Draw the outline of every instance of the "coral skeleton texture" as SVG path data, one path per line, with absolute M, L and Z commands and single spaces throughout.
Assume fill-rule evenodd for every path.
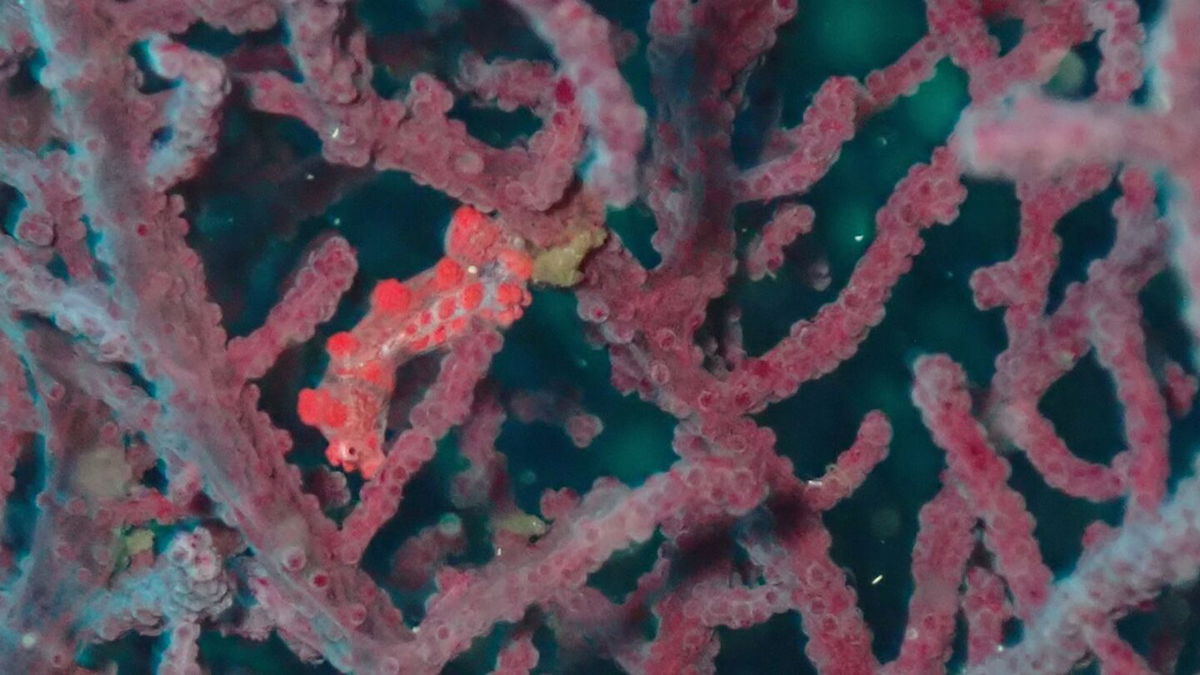
M 857 0 L 596 0 L 0 0 L 0 665 L 3 673 L 161 672 L 622 672 L 660 674 L 767 671 L 776 649 L 820 673 L 1110 673 L 1191 672 L 1200 666 L 1200 415 L 1196 407 L 1200 298 L 1200 0 L 900 0 L 865 39 L 820 12 L 889 11 Z M 787 57 L 813 35 L 848 52 L 877 38 L 888 58 L 855 74 Z M 386 195 L 386 237 L 368 229 L 347 205 L 371 189 Z M 894 164 L 853 161 L 892 143 L 911 150 L 921 132 L 929 145 L 876 191 Z M 833 196 L 872 206 L 849 235 Z M 903 384 L 900 397 L 853 381 L 863 369 Z M 948 122 L 941 132 L 927 91 L 950 86 Z M 1107 453 L 1083 427 L 1111 428 L 1118 448 Z M 1006 189 L 1008 206 L 978 209 L 971 200 Z M 941 292 L 964 298 L 962 315 L 941 313 Z M 1090 225 L 1081 255 L 1071 234 L 1081 212 Z M 562 352 L 558 373 L 536 377 L 541 364 Z M 888 136 L 904 118 L 925 131 Z M 256 214 L 221 223 L 221 208 Z

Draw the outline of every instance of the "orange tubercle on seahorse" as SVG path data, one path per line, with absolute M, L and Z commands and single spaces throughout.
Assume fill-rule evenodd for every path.
M 526 281 L 532 276 L 533 270 L 533 261 L 529 256 L 522 252 L 514 249 L 503 249 L 497 253 L 497 260 L 506 267 L 510 274 L 522 282 Z
M 297 410 L 301 421 L 311 426 L 322 426 L 334 428 L 341 426 L 347 421 L 348 413 L 345 405 L 333 397 L 326 391 L 319 389 L 302 389 L 299 396 Z
M 373 307 L 379 311 L 399 313 L 406 311 L 411 306 L 413 299 L 413 292 L 402 282 L 395 279 L 390 279 L 379 282 L 375 287 L 372 294 Z
M 386 427 L 386 413 L 393 392 L 396 369 L 420 353 L 441 349 L 471 329 L 472 323 L 505 327 L 518 319 L 532 298 L 526 286 L 534 265 L 518 238 L 505 239 L 498 224 L 472 207 L 462 207 L 454 213 L 447 236 L 447 255 L 426 271 L 407 280 L 389 279 L 378 282 L 372 291 L 370 310 L 352 330 L 332 334 L 325 343 L 331 362 L 319 387 L 302 390 L 297 408 L 303 423 L 319 428 L 328 441 L 326 456 L 333 465 L 371 477 L 385 459 L 382 446 Z
M 342 332 L 332 335 L 327 341 L 326 348 L 330 355 L 336 357 L 347 357 L 357 350 L 359 346 L 358 340 L 349 332 Z
M 392 375 L 373 362 L 356 369 L 343 369 L 325 380 L 318 389 L 306 389 L 301 391 L 298 409 L 302 421 L 321 430 L 329 442 L 325 454 L 332 464 L 341 466 L 348 471 L 360 470 L 368 478 L 368 467 L 377 467 L 383 460 L 382 441 L 384 430 L 384 415 L 394 384 Z
M 493 250 L 502 237 L 502 232 L 495 222 L 473 207 L 461 206 L 453 213 L 448 230 L 445 244 L 447 255 L 460 260 L 470 265 L 481 265 L 493 257 Z

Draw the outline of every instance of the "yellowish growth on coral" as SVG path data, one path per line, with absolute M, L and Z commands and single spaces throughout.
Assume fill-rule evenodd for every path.
M 603 227 L 593 226 L 583 226 L 578 228 L 566 243 L 558 246 L 534 252 L 534 262 L 533 281 L 554 286 L 567 287 L 577 284 L 582 278 L 579 268 L 582 262 L 589 252 L 603 244 L 607 237 L 607 232 Z
M 538 517 L 521 511 L 507 514 L 494 518 L 492 522 L 493 529 L 527 537 L 540 536 L 546 532 L 548 527 L 545 521 Z
M 116 548 L 115 569 L 122 569 L 128 566 L 130 560 L 140 553 L 153 550 L 155 536 L 152 530 L 147 528 L 135 528 L 122 532 L 118 528 L 118 540 Z
M 154 535 L 151 530 L 144 528 L 136 528 L 125 534 L 123 538 L 123 542 L 125 551 L 128 555 L 132 556 L 145 551 L 151 550 L 154 542 Z

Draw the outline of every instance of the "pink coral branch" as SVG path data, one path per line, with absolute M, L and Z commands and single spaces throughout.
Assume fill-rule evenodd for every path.
M 583 113 L 593 135 L 593 158 L 586 179 L 594 190 L 614 206 L 627 206 L 637 194 L 638 186 L 637 164 L 646 125 L 646 114 L 633 100 L 632 92 L 617 68 L 609 24 L 582 0 L 512 0 L 512 4 L 524 13 L 540 36 L 552 46 L 575 92 L 560 88 L 556 95 L 562 98 L 580 96 Z
M 260 378 L 271 367 L 286 348 L 306 341 L 313 337 L 318 325 L 332 316 L 343 294 L 348 290 L 357 270 L 357 262 L 353 250 L 345 240 L 339 237 L 331 237 L 310 252 L 280 300 L 269 312 L 263 325 L 248 335 L 231 339 L 228 346 L 229 358 L 240 376 L 248 380 Z
M 7 218 L 0 240 L 0 495 L 5 514 L 35 513 L 22 555 L 3 537 L 0 655 L 14 672 L 66 672 L 85 646 L 130 634 L 164 635 L 161 670 L 192 673 L 206 664 L 204 632 L 214 629 L 260 641 L 276 634 L 299 658 L 358 673 L 437 673 L 489 634 L 503 638 L 493 669 L 514 674 L 566 665 L 575 653 L 596 652 L 635 673 L 713 672 L 726 635 L 795 611 L 807 636 L 806 655 L 821 672 L 1066 672 L 1090 657 L 1112 672 L 1146 672 L 1161 661 L 1139 653 L 1114 622 L 1200 570 L 1200 482 L 1171 476 L 1172 419 L 1191 420 L 1195 370 L 1158 335 L 1145 299 L 1168 262 L 1193 300 L 1183 332 L 1200 335 L 1200 171 L 1195 112 L 1200 102 L 1200 1 L 1170 0 L 1151 51 L 1134 0 L 927 0 L 927 32 L 863 78 L 825 74 L 796 127 L 756 123 L 758 74 L 788 22 L 807 18 L 791 0 L 655 0 L 649 9 L 646 86 L 627 78 L 620 60 L 642 54 L 626 32 L 585 0 L 511 0 L 549 50 L 546 61 L 500 57 L 503 25 L 470 24 L 448 65 L 436 60 L 452 20 L 489 16 L 470 6 L 419 4 L 430 24 L 397 38 L 348 0 L 32 0 L 0 4 L 0 193 Z M 205 175 L 238 140 L 224 125 L 248 119 L 255 123 L 283 115 L 310 129 L 321 148 L 294 165 L 300 172 L 320 161 L 370 171 L 398 171 L 459 203 L 434 264 L 403 279 L 378 279 L 364 257 L 365 298 L 351 291 L 368 241 L 338 216 L 343 235 L 318 234 L 259 328 L 232 339 L 212 297 Z M 916 518 L 907 623 L 900 634 L 872 636 L 869 588 L 855 587 L 834 538 L 840 510 L 884 493 L 869 477 L 921 470 L 921 461 L 887 459 L 893 438 L 918 444 L 902 413 L 867 412 L 852 443 L 815 479 L 796 474 L 808 447 L 769 427 L 770 409 L 852 360 L 883 321 L 893 294 L 916 296 L 940 273 L 981 311 L 1001 309 L 1004 347 L 977 391 L 954 356 L 908 354 L 926 343 L 897 345 L 914 363 L 912 400 L 947 466 Z M 876 214 L 873 238 L 834 296 L 763 345 L 739 303 L 744 283 L 785 270 L 785 248 L 802 235 L 830 239 L 818 188 L 863 126 L 945 68 L 962 70 L 971 103 L 953 135 L 901 178 Z M 586 491 L 548 476 L 539 500 L 511 448 L 505 414 L 562 425 L 580 448 L 569 460 L 619 466 L 626 431 L 575 399 L 523 393 L 492 366 L 507 337 L 562 328 L 526 310 L 570 301 L 620 393 L 636 393 L 673 427 L 673 463 L 626 482 L 602 475 Z M 951 225 L 969 198 L 965 173 L 1014 179 L 1020 210 L 1012 257 L 964 274 L 917 260 L 934 225 Z M 1127 507 L 1123 524 L 1092 523 L 1080 539 L 1082 557 L 1056 581 L 1030 509 L 1009 474 L 1017 450 L 1056 494 Z M 1110 462 L 1094 460 L 1046 405 L 1047 395 L 1090 355 L 1111 380 L 1125 447 Z M 1056 281 L 1065 273 L 1061 223 L 1114 184 L 1116 240 L 1054 304 Z M 1076 48 L 1094 39 L 1100 54 L 1093 95 L 1071 103 L 1035 91 L 1077 61 Z M 654 561 L 624 592 L 607 597 L 594 576 L 652 538 Z M 462 460 L 432 514 L 405 500 L 428 488 L 417 472 L 443 476 L 438 444 Z M 529 117 L 529 127 L 497 144 L 470 119 L 480 106 Z M 619 222 L 652 219 L 653 266 Z M 201 22 L 242 41 L 230 55 L 203 44 Z M 1019 21 L 1021 38 L 1002 54 L 991 23 Z M 1161 73 L 1145 108 L 1130 103 L 1149 66 Z M 743 252 L 743 215 L 774 214 Z M 410 595 L 433 583 L 420 620 L 408 615 Z M 335 316 L 348 323 L 316 346 L 318 327 Z M 405 238 L 439 224 L 418 212 Z M 738 143 L 750 132 L 762 143 L 747 159 Z M 412 523 L 413 537 L 395 541 L 390 525 Z M 19 484 L 29 459 L 41 484 Z M 376 546 L 390 569 L 370 575 Z M 896 645 L 895 659 L 882 665 L 878 645 Z M 965 654 L 954 653 L 958 626 L 966 625 Z M 1007 644 L 1008 622 L 1020 623 L 1021 640 Z M 1153 169 L 1167 188 L 1165 220 Z

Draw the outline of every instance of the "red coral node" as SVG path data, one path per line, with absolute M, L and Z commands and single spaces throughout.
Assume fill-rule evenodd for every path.
M 349 355 L 358 349 L 359 344 L 357 339 L 350 332 L 340 332 L 330 336 L 326 344 L 326 347 L 329 354 L 336 357 L 343 357 Z
M 468 311 L 474 310 L 481 304 L 484 294 L 484 289 L 482 283 L 474 283 L 465 287 L 461 293 L 460 300 L 464 308 Z
M 299 392 L 297 411 L 302 422 L 307 425 L 312 426 L 318 425 L 322 419 L 325 404 L 329 396 L 324 392 L 318 390 L 305 388 Z
M 442 290 L 446 290 L 453 287 L 462 282 L 464 275 L 464 271 L 461 265 L 452 259 L 448 258 L 443 258 L 435 265 L 434 274 L 434 284 L 437 289 Z
M 446 248 L 447 254 L 471 264 L 481 264 L 489 258 L 490 251 L 500 238 L 499 228 L 481 212 L 469 206 L 461 206 L 455 212 L 451 220 L 447 235 Z
M 402 282 L 394 279 L 389 279 L 380 282 L 375 286 L 372 297 L 373 306 L 381 311 L 398 313 L 406 311 L 412 305 L 413 295 L 411 289 Z
M 528 255 L 516 250 L 510 249 L 504 249 L 497 254 L 497 259 L 509 272 L 513 276 L 522 281 L 528 280 L 532 276 L 533 270 L 533 262 Z

